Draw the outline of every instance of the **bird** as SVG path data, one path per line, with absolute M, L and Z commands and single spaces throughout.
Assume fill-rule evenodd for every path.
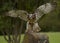
M 40 6 L 34 11 L 34 13 L 29 14 L 27 11 L 23 10 L 11 10 L 7 12 L 6 16 L 17 17 L 18 17 L 23 20 L 26 21 L 27 21 L 26 28 L 26 32 L 31 30 L 33 32 L 34 31 L 35 32 L 39 32 L 41 29 L 39 26 L 37 21 L 44 15 L 49 13 L 55 9 L 56 7 L 56 3 L 55 2 L 53 3 L 47 3 Z

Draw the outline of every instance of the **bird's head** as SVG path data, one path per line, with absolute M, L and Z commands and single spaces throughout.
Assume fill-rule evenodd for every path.
M 32 23 L 34 23 L 36 19 L 36 15 L 34 14 L 29 14 L 27 17 L 29 22 Z

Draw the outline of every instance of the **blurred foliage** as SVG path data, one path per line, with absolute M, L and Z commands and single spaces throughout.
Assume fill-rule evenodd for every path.
M 6 17 L 2 14 L 5 14 L 5 12 L 13 9 L 17 10 L 15 9 L 25 10 L 29 12 L 29 13 L 33 13 L 37 7 L 39 7 L 41 5 L 51 1 L 52 0 L 0 0 L 0 30 L 3 29 L 8 29 L 12 30 L 13 26 L 17 21 L 20 26 L 20 21 L 22 21 L 18 18 Z M 57 4 L 57 8 L 52 12 L 44 16 L 39 20 L 38 19 L 39 24 L 42 29 L 42 31 L 60 31 L 60 11 L 59 13 L 60 9 L 60 0 L 56 0 Z M 27 23 L 25 21 L 23 27 L 24 27 L 23 29 L 23 33 L 25 31 L 26 26 L 25 24 Z

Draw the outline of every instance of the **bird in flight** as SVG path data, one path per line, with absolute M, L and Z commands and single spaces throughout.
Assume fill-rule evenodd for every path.
M 43 15 L 48 13 L 54 10 L 56 6 L 56 3 L 47 3 L 45 4 L 44 4 L 40 6 L 35 10 L 33 14 L 29 14 L 27 11 L 21 10 L 11 10 L 7 12 L 6 16 L 17 17 L 18 17 L 23 20 L 26 21 L 27 21 L 27 28 L 26 26 L 27 30 L 32 30 L 36 32 L 40 30 L 41 30 L 41 29 L 38 24 L 37 22 Z

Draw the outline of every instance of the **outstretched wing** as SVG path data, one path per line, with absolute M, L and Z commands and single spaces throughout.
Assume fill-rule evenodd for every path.
M 37 20 L 43 16 L 43 15 L 48 13 L 52 11 L 54 9 L 55 9 L 56 6 L 55 3 L 47 3 L 38 7 L 34 14 L 36 14 L 36 16 Z
M 28 13 L 26 11 L 22 10 L 13 10 L 9 11 L 6 15 L 6 16 L 17 17 L 18 17 L 23 20 L 27 21 L 27 15 Z

